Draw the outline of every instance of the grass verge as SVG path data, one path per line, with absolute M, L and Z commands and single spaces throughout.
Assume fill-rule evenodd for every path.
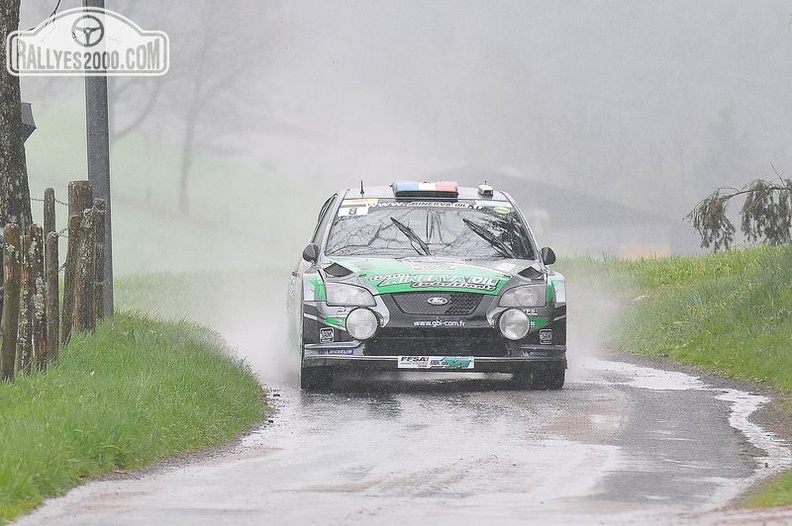
M 700 366 L 730 378 L 766 383 L 787 393 L 792 392 L 792 246 L 778 247 L 759 247 L 695 257 L 680 257 L 635 261 L 607 261 L 577 260 L 562 262 L 561 269 L 569 274 L 572 282 L 579 276 L 596 275 L 632 305 L 622 313 L 609 345 L 617 349 L 642 355 L 662 356 L 681 362 Z M 763 488 L 746 503 L 750 506 L 792 505 L 792 471 Z M 792 403 L 787 399 L 784 404 L 786 410 L 792 413 Z
M 226 356 L 222 339 L 213 332 L 191 323 L 154 321 L 138 314 L 119 313 L 113 320 L 100 324 L 95 334 L 75 334 L 68 346 L 62 350 L 61 360 L 46 373 L 20 377 L 12 384 L 0 384 L 0 523 L 34 508 L 47 496 L 62 494 L 88 477 L 119 470 L 134 469 L 163 458 L 223 442 L 259 421 L 265 408 L 261 388 L 246 366 Z

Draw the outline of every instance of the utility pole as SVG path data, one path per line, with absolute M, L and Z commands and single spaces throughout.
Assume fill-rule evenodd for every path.
M 106 208 L 104 252 L 105 256 L 104 269 L 104 317 L 111 317 L 114 311 L 113 294 L 112 245 L 111 212 L 110 158 L 109 139 L 108 97 L 108 79 L 106 75 L 85 77 L 88 177 L 93 189 L 94 198 L 104 199 Z M 105 8 L 104 0 L 83 0 L 83 7 Z

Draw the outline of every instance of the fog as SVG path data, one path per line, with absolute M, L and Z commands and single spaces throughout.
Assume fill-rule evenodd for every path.
M 114 136 L 112 162 L 117 252 L 130 256 L 116 262 L 120 271 L 290 264 L 306 240 L 319 205 L 336 189 L 360 184 L 388 184 L 394 179 L 424 179 L 439 171 L 453 178 L 454 170 L 473 166 L 481 173 L 511 173 L 510 186 L 530 188 L 530 181 L 579 192 L 648 213 L 690 238 L 671 247 L 674 253 L 696 250 L 692 227 L 681 218 L 705 195 L 719 186 L 739 186 L 757 177 L 773 177 L 771 162 L 782 173 L 791 166 L 788 79 L 792 77 L 790 11 L 786 2 L 555 2 L 537 1 L 461 2 L 185 1 L 164 3 L 107 0 L 107 7 L 127 15 L 145 29 L 164 29 L 171 39 L 171 73 L 159 79 L 114 79 L 111 83 Z M 67 181 L 85 174 L 82 80 L 57 78 L 23 79 L 23 99 L 33 103 L 39 129 L 26 144 L 33 193 L 52 185 L 63 195 Z M 223 236 L 232 248 L 251 236 L 269 250 L 242 248 L 243 258 L 212 258 L 204 241 Z M 174 239 L 157 235 L 148 243 L 169 245 L 169 254 L 140 247 L 139 224 L 174 223 Z M 33 27 L 51 13 L 55 2 L 23 1 L 22 27 Z M 189 158 L 188 214 L 179 205 L 183 158 Z M 543 203 L 551 216 L 563 215 L 564 202 Z M 566 251 L 605 253 L 596 246 L 576 250 L 575 242 L 563 242 Z M 185 149 L 187 122 L 194 119 L 195 141 Z M 601 210 L 593 205 L 583 223 L 595 222 Z M 542 244 L 553 244 L 554 229 L 547 229 Z M 60 11 L 80 5 L 74 0 L 61 2 Z M 192 94 L 203 92 L 195 105 Z

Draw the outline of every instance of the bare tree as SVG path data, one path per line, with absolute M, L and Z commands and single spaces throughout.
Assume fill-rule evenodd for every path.
M 209 0 L 198 0 L 187 4 L 168 4 L 165 14 L 158 4 L 147 5 L 141 2 L 119 2 L 118 8 L 137 22 L 165 29 L 171 38 L 171 65 L 167 76 L 154 78 L 135 77 L 111 79 L 110 86 L 111 142 L 116 143 L 150 121 L 167 124 L 160 129 L 180 130 L 172 135 L 180 141 L 178 211 L 188 216 L 191 178 L 196 157 L 202 152 L 228 149 L 223 142 L 253 121 L 253 114 L 246 104 L 252 96 L 250 88 L 251 80 L 262 69 L 256 65 L 261 56 L 261 46 L 255 45 L 262 34 L 260 4 L 251 0 L 230 0 L 222 3 Z
M 108 96 L 110 123 L 110 141 L 112 146 L 139 128 L 155 113 L 162 99 L 162 95 L 174 76 L 165 76 L 150 77 L 136 76 L 114 77 L 108 78 Z M 118 1 L 112 7 L 135 22 L 144 26 L 157 24 L 157 20 L 174 17 L 174 5 L 148 4 L 144 2 Z
M 4 66 L 0 70 L 0 224 L 17 223 L 24 230 L 32 221 L 30 198 L 24 143 L 21 133 L 21 103 L 19 78 L 10 74 Z M 6 35 L 18 28 L 19 20 L 20 0 L 0 0 L 0 57 L 6 58 Z
M 185 35 L 192 43 L 177 65 L 175 84 L 180 88 L 169 93 L 179 99 L 172 101 L 172 106 L 179 114 L 184 127 L 179 182 L 179 211 L 186 216 L 189 212 L 189 194 L 193 165 L 197 151 L 224 149 L 223 140 L 240 132 L 255 116 L 250 110 L 251 78 L 258 73 L 256 66 L 261 55 L 260 46 L 256 45 L 260 31 L 260 8 L 258 4 L 241 0 L 221 3 L 208 1 L 192 12 L 193 18 L 189 26 L 189 34 Z M 262 101 L 256 101 L 258 107 Z
M 110 119 L 110 132 L 111 146 L 137 129 L 152 115 L 160 100 L 164 85 L 167 81 L 162 77 L 110 77 L 109 81 L 108 94 Z
M 780 245 L 792 242 L 792 180 L 784 178 L 773 168 L 778 180 L 773 182 L 760 179 L 755 180 L 741 189 L 731 188 L 720 188 L 699 203 L 686 217 L 700 234 L 703 248 L 711 247 L 715 250 L 728 249 L 733 245 L 736 231 L 734 224 L 727 216 L 727 204 L 730 200 L 740 197 L 744 198 L 743 205 L 740 211 L 741 223 L 741 230 L 748 241 L 766 243 L 770 245 Z

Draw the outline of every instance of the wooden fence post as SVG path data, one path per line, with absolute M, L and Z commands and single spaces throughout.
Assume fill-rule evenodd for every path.
M 66 259 L 66 268 L 64 276 L 64 298 L 62 310 L 61 337 L 61 342 L 64 346 L 68 342 L 76 315 L 74 303 L 75 299 L 74 291 L 79 257 L 79 231 L 84 211 L 92 206 L 92 193 L 90 181 L 71 181 L 68 187 L 68 213 L 69 217 L 68 228 L 68 241 Z
M 69 217 L 68 228 L 68 244 L 64 277 L 64 297 L 62 305 L 61 330 L 61 344 L 66 345 L 69 341 L 73 325 L 74 313 L 74 300 L 75 298 L 74 287 L 77 274 L 81 216 L 74 215 Z
M 2 314 L 2 326 L 3 330 L 2 345 L 0 352 L 0 375 L 5 382 L 13 380 L 15 367 L 18 330 L 20 298 L 20 234 L 18 225 L 10 224 L 5 226 L 4 231 L 3 269 L 4 275 L 4 300 Z
M 30 267 L 32 288 L 31 293 L 31 364 L 35 363 L 39 369 L 46 370 L 46 322 L 45 299 L 44 260 L 43 232 L 42 227 L 33 223 L 29 228 L 30 245 L 28 258 Z
M 95 229 L 95 236 L 93 241 L 95 252 L 95 263 L 94 312 L 96 318 L 100 319 L 104 318 L 104 300 L 105 278 L 104 266 L 105 264 L 105 251 L 104 247 L 106 207 L 105 200 L 96 198 L 98 199 L 94 199 Z
M 96 318 L 94 313 L 95 301 L 95 254 L 94 247 L 96 216 L 94 209 L 85 210 L 80 227 L 79 244 L 78 252 L 79 258 L 75 283 L 74 302 L 74 328 L 84 331 L 91 331 L 95 329 Z
M 58 249 L 58 234 L 55 232 L 50 232 L 47 236 L 46 240 L 45 261 L 45 274 L 46 288 L 45 307 L 47 323 L 46 332 L 47 339 L 46 350 L 46 356 L 48 361 L 57 360 L 59 351 L 59 272 Z
M 44 193 L 43 218 L 43 223 L 44 231 L 43 236 L 45 240 L 48 237 L 50 232 L 56 231 L 55 193 L 53 188 L 47 188 Z
M 17 372 L 21 374 L 29 374 L 32 361 L 33 317 L 33 299 L 34 285 L 32 267 L 30 260 L 30 238 L 29 229 L 20 236 L 20 263 L 21 267 L 20 294 L 20 305 L 19 326 L 17 342 Z
M 82 179 L 81 181 L 73 181 L 69 183 L 68 190 L 69 194 L 68 203 L 68 211 L 69 217 L 76 215 L 82 217 L 84 210 L 91 208 L 93 203 L 91 183 Z

